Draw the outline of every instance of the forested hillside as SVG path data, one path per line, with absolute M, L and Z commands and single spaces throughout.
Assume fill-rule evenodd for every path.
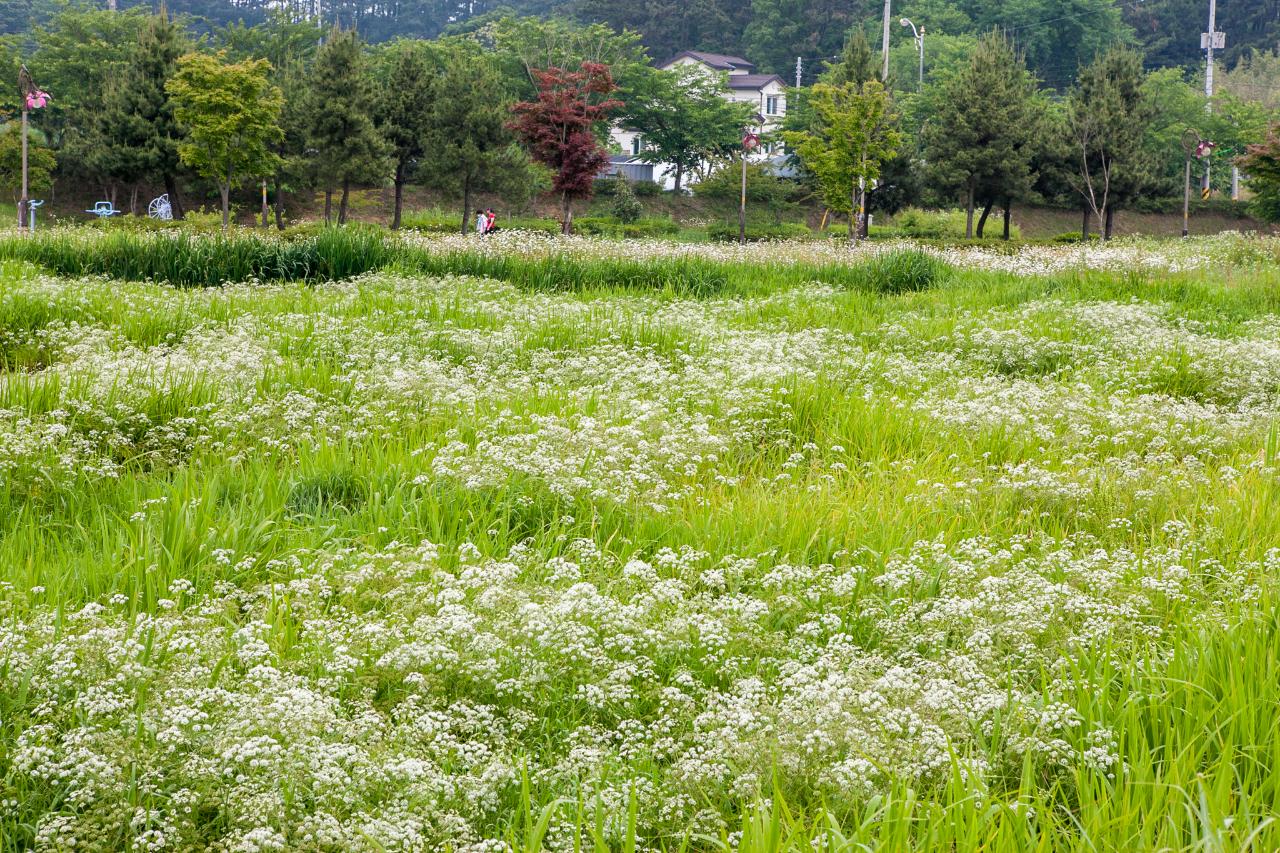
M 745 54 L 765 70 L 792 77 L 797 56 L 811 70 L 839 51 L 850 26 L 864 21 L 875 43 L 883 7 L 879 0 L 628 0 L 288 0 L 312 13 L 318 3 L 323 19 L 355 27 L 366 41 L 378 42 L 397 37 L 433 38 L 443 33 L 473 28 L 502 15 L 561 15 L 638 32 L 653 59 L 660 59 L 686 48 Z M 995 26 L 1004 27 L 1027 56 L 1029 68 L 1045 83 L 1059 89 L 1071 83 L 1081 64 L 1115 41 L 1130 42 L 1144 51 L 1148 67 L 1193 66 L 1202 61 L 1198 34 L 1208 26 L 1206 0 L 1008 0 L 998 3 L 969 0 L 904 0 L 894 4 L 894 38 L 908 45 L 910 38 L 895 22 L 903 14 L 932 34 L 945 55 L 951 39 L 975 36 Z M 1252 50 L 1273 50 L 1280 41 L 1280 0 L 1219 0 L 1217 27 L 1228 35 L 1224 61 L 1229 67 Z M 204 28 L 213 29 L 241 20 L 254 24 L 276 5 L 272 0 L 167 0 L 168 11 L 196 19 Z M 50 17 L 62 0 L 8 0 L 0 6 L 0 33 L 22 33 Z M 119 0 L 120 8 L 155 5 L 149 0 Z

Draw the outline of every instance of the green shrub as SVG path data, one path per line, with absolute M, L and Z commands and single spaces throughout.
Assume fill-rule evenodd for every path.
M 908 208 L 894 215 L 887 226 L 896 232 L 893 236 L 929 239 L 965 239 L 967 215 L 966 210 L 956 209 L 928 211 L 917 208 Z M 999 237 L 1002 233 L 1002 222 L 993 215 L 986 222 L 985 235 Z M 1011 224 L 1011 239 L 1020 239 L 1021 233 L 1016 224 Z M 977 211 L 975 215 L 975 228 L 981 212 Z
M 427 210 L 406 211 L 401 214 L 401 228 L 431 233 L 447 233 L 459 231 L 461 227 L 462 217 L 456 213 L 437 209 L 425 209 Z
M 647 198 L 659 196 L 662 192 L 662 188 L 658 183 L 651 181 L 637 181 L 632 184 L 632 190 L 636 196 L 643 198 Z
M 745 234 L 747 240 L 753 242 L 769 240 L 800 239 L 812 236 L 812 231 L 808 226 L 801 223 L 786 223 L 758 224 L 748 223 Z M 739 229 L 737 223 L 715 222 L 707 226 L 708 236 L 713 240 L 728 242 L 738 241 Z
M 286 226 L 283 230 L 278 232 L 279 237 L 289 240 L 294 240 L 317 236 L 329 226 L 326 226 L 323 221 L 310 221 L 306 222 L 301 222 Z
M 749 163 L 747 167 L 747 200 L 749 204 L 763 205 L 770 210 L 779 210 L 793 207 L 792 201 L 796 188 L 795 182 L 779 177 L 768 164 Z M 695 195 L 713 201 L 737 204 L 741 193 L 741 169 L 739 164 L 729 164 L 719 169 L 707 178 L 691 186 Z
M 614 179 L 615 186 L 610 207 L 613 216 L 620 222 L 624 224 L 634 223 L 643 215 L 643 206 L 632 190 L 631 183 L 626 177 L 619 173 Z
M 380 268 L 390 261 L 394 250 L 377 226 L 356 225 L 323 229 L 315 235 L 291 239 L 273 234 L 242 230 L 206 235 L 189 233 L 185 230 L 147 231 L 116 230 L 103 233 L 96 229 L 48 230 L 29 237 L 0 237 L 0 257 L 29 261 L 64 276 L 101 275 L 124 280 L 156 280 L 179 286 L 210 286 L 246 280 L 326 280 L 344 278 Z
M 964 237 L 965 232 L 965 212 L 960 210 L 928 211 L 916 208 L 907 208 L 894 217 L 893 225 L 903 236 L 922 238 Z
M 617 238 L 638 238 L 669 236 L 679 233 L 679 224 L 668 218 L 645 218 L 630 222 L 622 222 L 614 217 L 604 217 L 594 216 L 574 219 L 575 232 L 587 236 L 601 236 Z

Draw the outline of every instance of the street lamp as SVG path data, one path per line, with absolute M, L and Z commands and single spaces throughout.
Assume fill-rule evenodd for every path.
M 904 17 L 900 19 L 900 24 L 911 29 L 918 48 L 919 62 L 918 91 L 922 91 L 924 68 L 924 38 L 925 28 L 922 26 L 917 29 L 913 22 Z

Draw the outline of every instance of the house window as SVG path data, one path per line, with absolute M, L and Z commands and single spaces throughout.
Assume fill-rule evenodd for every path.
M 779 100 L 777 96 L 766 96 L 765 110 L 767 115 L 778 115 L 778 104 Z
M 631 151 L 632 156 L 638 156 L 643 149 L 642 137 L 638 135 L 632 138 Z

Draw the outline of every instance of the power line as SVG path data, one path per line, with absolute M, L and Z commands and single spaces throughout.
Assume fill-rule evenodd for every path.
M 1057 17 L 1001 28 L 1008 32 L 1015 32 L 1019 30 L 1042 26 L 1067 20 L 1080 21 L 1082 17 L 1093 16 L 1109 13 L 1114 10 L 1119 11 L 1143 4 L 1146 0 L 1128 0 L 1124 2 L 1115 4 L 1102 9 L 1088 10 L 1082 10 L 1078 13 L 1062 15 Z

